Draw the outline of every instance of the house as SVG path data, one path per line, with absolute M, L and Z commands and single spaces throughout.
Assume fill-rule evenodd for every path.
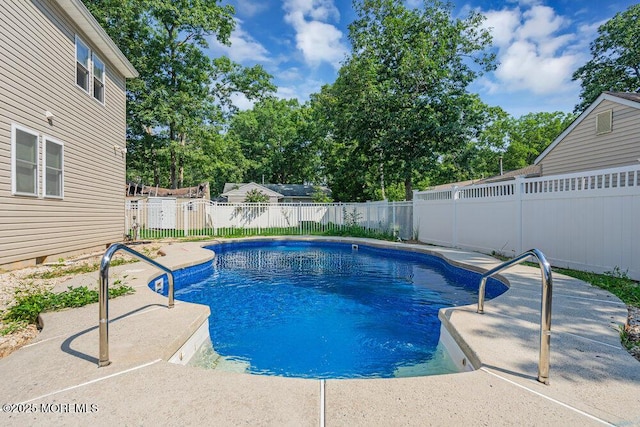
M 249 183 L 226 183 L 221 196 L 225 198 L 230 203 L 241 203 L 245 202 L 247 193 L 253 190 L 258 190 L 269 197 L 269 203 L 313 203 L 315 196 L 319 191 L 330 197 L 332 191 L 324 186 L 319 186 L 303 184 L 257 184 L 253 182 Z
M 541 176 L 541 168 L 536 165 L 531 165 L 520 169 L 507 171 L 502 174 L 480 179 L 463 181 L 452 183 L 442 184 L 430 187 L 428 190 L 450 190 L 453 186 L 462 187 L 474 185 L 488 184 L 515 179 L 517 177 L 529 178 Z
M 557 137 L 535 160 L 534 164 L 540 167 L 543 176 L 591 170 L 603 169 L 637 164 L 640 160 L 640 93 L 604 92 Z
M 125 195 L 121 187 L 125 183 L 126 129 L 126 79 L 136 77 L 138 73 L 85 7 L 80 0 L 10 0 L 0 2 L 0 135 L 0 267 L 5 269 L 31 265 L 89 250 L 104 249 L 108 244 L 123 239 Z
M 536 159 L 533 165 L 499 175 L 483 179 L 438 185 L 430 188 L 430 190 L 447 190 L 454 186 L 460 187 L 498 182 L 513 179 L 519 176 L 528 178 L 636 165 L 640 162 L 640 93 L 604 92 L 555 139 Z

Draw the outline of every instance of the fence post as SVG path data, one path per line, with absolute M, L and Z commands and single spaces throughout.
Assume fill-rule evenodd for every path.
M 391 203 L 392 211 L 392 234 L 395 240 L 396 238 L 397 240 L 396 231 L 396 206 L 395 202 L 392 201 Z M 398 227 L 398 237 L 400 233 Z
M 523 253 L 523 211 L 522 207 L 523 201 L 523 196 L 524 176 L 517 176 L 515 179 L 514 190 L 516 202 L 516 231 L 517 235 L 516 240 L 516 253 Z
M 457 201 L 459 197 L 459 187 L 454 185 L 451 189 L 451 198 L 453 206 L 452 232 L 452 247 L 457 247 L 458 243 L 458 237 L 457 214 Z
M 189 204 L 192 202 L 186 202 L 181 205 L 183 212 L 183 221 L 184 237 L 188 237 L 188 233 L 189 233 L 188 229 L 189 215 Z
M 131 210 L 131 202 L 127 201 L 125 201 L 125 225 L 124 236 L 130 235 L 129 234 L 129 218 Z
M 212 231 L 214 236 L 217 236 L 217 221 L 215 221 L 216 215 L 217 200 L 212 203 L 212 205 L 210 201 L 209 212 L 209 217 L 211 224 Z

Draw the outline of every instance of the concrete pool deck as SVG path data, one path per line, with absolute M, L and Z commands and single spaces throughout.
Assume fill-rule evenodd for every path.
M 111 268 L 111 277 L 119 277 L 136 289 L 135 294 L 110 300 L 110 366 L 98 368 L 98 304 L 42 315 L 44 327 L 35 341 L 0 361 L 0 404 L 11 412 L 0 413 L 1 425 L 289 425 L 293 426 L 424 425 L 640 425 L 640 364 L 621 346 L 618 327 L 626 322 L 627 308 L 613 295 L 572 278 L 554 274 L 552 320 L 550 386 L 537 382 L 541 287 L 539 268 L 514 266 L 501 275 L 510 282 L 510 290 L 485 304 L 485 315 L 475 313 L 475 306 L 456 307 L 440 313 L 456 336 L 462 339 L 471 359 L 482 363 L 478 370 L 459 374 L 409 378 L 324 381 L 248 375 L 177 365 L 167 361 L 207 318 L 210 308 L 178 301 L 174 309 L 166 309 L 167 299 L 151 291 L 146 285 L 158 272 L 148 265 L 137 263 Z M 172 244 L 164 249 L 166 256 L 156 260 L 172 269 L 197 264 L 211 258 L 212 252 L 199 248 L 205 242 Z M 439 254 L 455 262 L 487 269 L 499 264 L 497 260 L 481 254 L 429 246 L 385 243 Z M 96 284 L 97 273 L 75 277 L 63 285 Z M 342 239 L 361 244 L 373 242 L 365 239 Z

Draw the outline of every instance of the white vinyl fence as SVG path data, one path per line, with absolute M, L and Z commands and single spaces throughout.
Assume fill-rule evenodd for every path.
M 413 202 L 377 202 L 340 204 L 326 203 L 284 203 L 270 204 L 248 203 L 219 203 L 201 199 L 181 202 L 171 198 L 149 198 L 133 201 L 127 201 L 125 208 L 125 234 L 134 239 L 201 236 L 236 236 L 262 234 L 309 234 L 354 227 L 394 235 L 403 239 L 410 239 L 413 234 Z
M 531 248 L 540 249 L 554 266 L 571 268 L 601 273 L 618 268 L 634 279 L 640 279 L 640 166 L 626 167 L 527 179 L 521 178 L 506 182 L 463 187 L 453 187 L 449 190 L 414 192 L 414 227 L 420 241 L 428 243 L 489 253 L 494 252 L 513 257 Z

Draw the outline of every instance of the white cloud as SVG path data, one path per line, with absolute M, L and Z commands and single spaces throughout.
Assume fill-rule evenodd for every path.
M 545 39 L 549 37 L 561 28 L 564 22 L 563 18 L 555 14 L 555 12 L 552 8 L 545 6 L 535 6 L 523 13 L 523 24 L 518 30 L 518 37 L 539 40 Z
M 340 16 L 339 11 L 333 3 L 333 0 L 285 0 L 283 6 L 284 10 L 288 13 L 299 13 L 312 19 L 313 20 L 327 21 L 332 20 L 338 20 Z
M 212 37 L 210 43 L 210 48 L 214 51 L 226 55 L 232 60 L 239 63 L 244 63 L 249 62 L 253 63 L 258 62 L 266 63 L 271 61 L 268 50 L 241 27 L 242 22 L 236 19 L 236 26 L 230 37 L 231 46 L 226 46 L 220 43 Z
M 241 16 L 252 17 L 268 9 L 270 5 L 266 2 L 261 1 L 243 0 L 237 0 L 236 12 Z
M 584 59 L 583 43 L 578 39 L 576 34 L 567 31 L 571 21 L 555 13 L 552 8 L 539 5 L 537 1 L 521 1 L 519 7 L 485 12 L 486 20 L 484 26 L 491 29 L 494 40 L 494 46 L 498 49 L 497 56 L 499 64 L 493 75 L 497 81 L 484 81 L 483 86 L 490 94 L 499 91 L 509 92 L 522 91 L 529 91 L 535 94 L 546 94 L 575 91 L 575 84 L 571 82 L 571 75 Z
M 277 73 L 278 78 L 284 81 L 290 81 L 301 80 L 305 77 L 303 75 L 297 67 L 290 67 L 285 69 L 278 71 L 278 75 Z
M 286 13 L 284 19 L 296 30 L 296 47 L 302 54 L 306 62 L 312 66 L 317 66 L 323 62 L 329 63 L 337 70 L 341 62 L 348 50 L 342 41 L 343 33 L 335 26 L 325 21 L 339 20 L 339 12 L 331 0 L 285 0 L 283 7 Z
M 486 19 L 483 26 L 491 31 L 493 37 L 493 41 L 496 46 L 501 47 L 508 45 L 512 40 L 517 27 L 520 25 L 520 12 L 517 8 L 512 10 L 504 9 L 499 11 L 490 11 L 484 13 Z
M 290 99 L 294 98 L 298 99 L 301 104 L 309 100 L 311 94 L 320 92 L 321 87 L 327 82 L 313 79 L 306 79 L 300 84 L 279 86 L 277 91 L 276 96 L 282 99 Z
M 512 90 L 529 90 L 536 94 L 550 93 L 563 90 L 563 86 L 569 81 L 577 60 L 576 55 L 546 56 L 541 55 L 536 43 L 525 41 L 516 41 L 501 54 L 501 64 L 495 73 L 499 80 L 506 82 Z
M 281 99 L 291 99 L 295 98 L 300 100 L 303 99 L 297 87 L 285 86 L 279 86 L 277 92 L 276 91 L 276 96 Z

